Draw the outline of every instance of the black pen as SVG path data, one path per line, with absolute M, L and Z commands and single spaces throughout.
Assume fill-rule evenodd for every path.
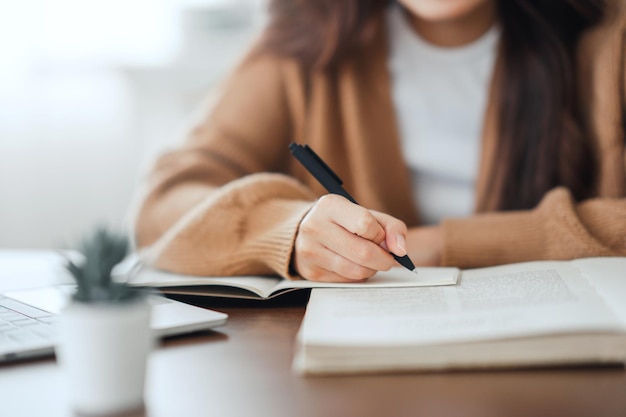
M 358 204 L 348 193 L 342 186 L 343 182 L 321 158 L 307 145 L 301 145 L 294 143 L 290 143 L 289 148 L 292 154 L 317 180 L 329 193 L 341 195 L 353 203 Z M 413 272 L 417 272 L 414 264 L 407 255 L 401 257 L 391 253 L 398 263 Z

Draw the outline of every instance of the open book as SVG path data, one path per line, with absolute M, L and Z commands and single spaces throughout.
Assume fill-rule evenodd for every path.
M 267 276 L 206 277 L 175 274 L 148 268 L 144 269 L 131 280 L 134 285 L 154 287 L 167 294 L 211 296 L 222 297 L 256 299 L 269 299 L 299 289 L 322 288 L 339 288 L 343 287 L 356 288 L 389 288 L 455 285 L 460 274 L 460 270 L 456 268 L 417 268 L 417 274 L 400 267 L 395 267 L 388 271 L 380 272 L 365 282 L 359 283 L 324 283 L 301 280 L 287 280 L 279 277 Z
M 541 261 L 462 271 L 459 285 L 449 287 L 327 290 L 318 288 L 312 291 L 306 313 L 297 338 L 297 349 L 293 364 L 297 373 L 318 374 L 531 366 L 607 363 L 623 363 L 626 359 L 626 258 L 589 258 L 570 261 Z

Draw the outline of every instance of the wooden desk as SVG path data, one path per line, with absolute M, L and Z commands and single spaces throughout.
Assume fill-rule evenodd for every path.
M 497 417 L 534 416 L 582 417 L 597 416 L 626 416 L 626 372 L 619 368 L 447 373 L 303 378 L 292 374 L 291 367 L 295 336 L 304 312 L 306 297 L 298 296 L 283 302 L 266 304 L 210 302 L 204 304 L 230 314 L 229 323 L 217 331 L 166 340 L 151 358 L 148 379 L 146 416 L 205 416 L 304 417 L 311 416 L 336 417 L 429 416 Z M 53 358 L 0 367 L 0 417 L 70 416 L 57 366 Z

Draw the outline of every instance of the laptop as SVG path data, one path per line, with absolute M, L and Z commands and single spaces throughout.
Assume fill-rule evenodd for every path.
M 10 291 L 0 294 L 0 363 L 54 354 L 56 326 L 59 314 L 73 286 L 68 284 L 22 290 Z M 172 336 L 211 329 L 225 323 L 228 316 L 223 313 L 187 304 L 155 294 L 149 296 L 149 301 L 152 305 L 151 327 L 157 337 Z

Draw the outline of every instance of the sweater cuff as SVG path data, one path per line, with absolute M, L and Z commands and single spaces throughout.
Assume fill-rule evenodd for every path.
M 266 231 L 243 248 L 244 257 L 257 260 L 261 259 L 266 266 L 281 276 L 293 280 L 301 278 L 291 272 L 290 266 L 296 235 L 301 221 L 311 208 L 314 203 L 310 201 L 298 201 L 272 200 L 261 205 L 255 210 L 252 221 L 259 227 Z M 285 219 L 277 223 L 274 219 Z
M 538 213 L 534 211 L 494 213 L 478 215 L 463 219 L 447 219 L 442 223 L 444 240 L 444 244 L 442 256 L 442 265 L 464 268 L 473 268 L 541 259 L 544 252 L 545 238 L 543 223 L 538 217 Z

